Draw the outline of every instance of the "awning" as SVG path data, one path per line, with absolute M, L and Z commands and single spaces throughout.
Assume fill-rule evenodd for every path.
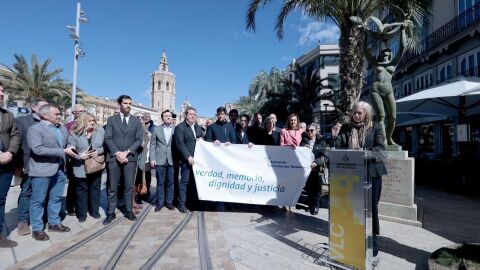
M 455 81 L 450 82 L 428 89 L 422 91 L 403 98 L 396 101 L 397 107 L 397 112 L 406 113 L 410 113 L 414 112 L 419 113 L 430 113 L 438 115 L 451 116 L 459 116 L 460 112 L 464 113 L 467 116 L 480 113 L 480 79 L 476 78 L 464 78 L 462 77 Z
M 397 114 L 396 125 L 397 127 L 404 126 L 409 126 L 426 123 L 433 123 L 441 121 L 449 120 L 448 116 L 439 114 L 428 113 L 406 112 L 398 112 Z

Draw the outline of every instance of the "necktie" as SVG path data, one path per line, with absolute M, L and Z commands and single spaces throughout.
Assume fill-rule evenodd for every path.
M 127 119 L 126 121 L 128 114 L 124 114 L 123 118 L 123 122 L 124 126 L 127 126 Z

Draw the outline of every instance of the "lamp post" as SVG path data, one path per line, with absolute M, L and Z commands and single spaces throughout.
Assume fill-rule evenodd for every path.
M 78 56 L 83 57 L 84 55 L 83 49 L 81 48 L 80 41 L 80 22 L 84 23 L 88 23 L 88 20 L 86 16 L 86 13 L 81 10 L 80 2 L 77 3 L 76 18 L 76 26 L 66 26 L 70 32 L 69 36 L 73 39 L 75 43 L 74 50 L 74 66 L 73 70 L 72 91 L 71 95 L 72 109 L 76 102 L 76 90 L 77 72 Z

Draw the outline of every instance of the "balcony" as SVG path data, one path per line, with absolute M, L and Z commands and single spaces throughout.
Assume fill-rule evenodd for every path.
M 417 52 L 411 51 L 405 53 L 399 66 L 401 67 L 407 64 L 412 60 L 427 53 L 441 44 L 450 39 L 454 37 L 463 31 L 470 28 L 475 25 L 480 21 L 480 2 L 479 2 L 444 25 L 425 38 L 420 42 L 419 48 Z

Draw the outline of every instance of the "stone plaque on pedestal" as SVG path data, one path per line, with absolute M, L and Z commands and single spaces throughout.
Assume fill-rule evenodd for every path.
M 388 174 L 383 176 L 381 197 L 379 205 L 379 214 L 381 219 L 417 226 L 421 226 L 421 223 L 417 219 L 417 207 L 414 201 L 414 167 L 415 159 L 408 157 L 407 151 L 386 151 L 388 158 L 384 161 L 388 172 Z

